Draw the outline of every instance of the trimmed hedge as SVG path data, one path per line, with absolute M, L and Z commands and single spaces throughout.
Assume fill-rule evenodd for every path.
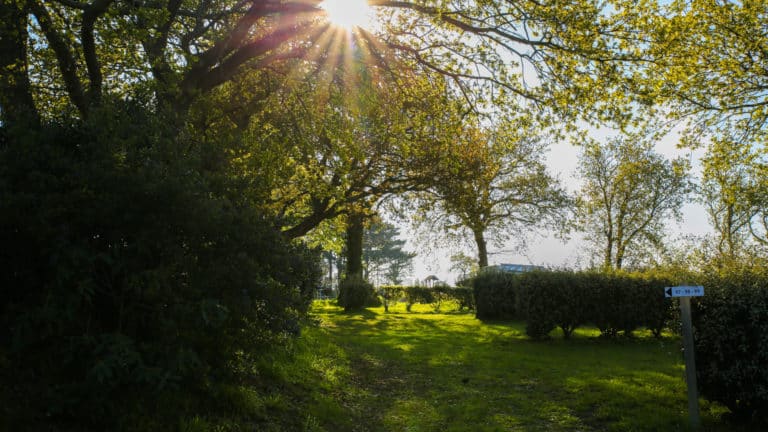
M 402 299 L 406 299 L 406 308 L 409 312 L 414 304 L 434 304 L 436 310 L 439 310 L 442 302 L 451 300 L 456 301 L 460 309 L 466 308 L 471 310 L 475 307 L 471 289 L 465 288 L 453 288 L 444 286 L 431 288 L 420 286 L 396 286 L 390 285 L 379 287 L 379 293 L 383 300 L 385 311 L 388 312 L 391 302 L 395 302 Z
M 533 338 L 544 338 L 556 327 L 560 327 L 567 339 L 577 327 L 586 323 L 593 323 L 605 337 L 615 337 L 621 332 L 629 336 L 637 327 L 646 326 L 658 337 L 671 318 L 671 301 L 664 298 L 663 288 L 672 284 L 670 279 L 659 275 L 616 273 L 554 271 L 534 271 L 521 274 L 490 272 L 479 275 L 473 282 L 477 308 L 477 317 L 481 319 L 508 319 L 521 318 L 526 321 L 526 333 Z
M 698 386 L 700 394 L 707 399 L 721 403 L 730 409 L 736 419 L 751 422 L 762 427 L 768 426 L 768 306 L 768 267 L 751 267 L 732 265 L 711 270 L 697 276 L 686 271 L 641 273 L 608 273 L 555 271 L 551 272 L 537 271 L 521 274 L 490 272 L 476 277 L 473 282 L 477 304 L 477 317 L 484 319 L 500 319 L 521 318 L 526 321 L 526 333 L 533 338 L 546 338 L 555 327 L 560 327 L 566 339 L 580 324 L 593 323 L 605 337 L 615 337 L 622 332 L 629 336 L 637 328 L 645 326 L 657 337 L 677 315 L 677 303 L 663 296 L 663 287 L 676 285 L 683 280 L 704 284 L 706 295 L 692 299 Z
M 471 284 L 474 296 L 476 315 L 477 318 L 483 320 L 504 320 L 517 318 L 516 307 L 516 293 L 519 281 L 515 274 L 494 270 L 486 269 L 472 279 Z
M 711 272 L 703 276 L 701 282 L 705 287 L 705 296 L 692 299 L 692 316 L 694 331 L 698 386 L 702 396 L 710 400 L 719 402 L 728 407 L 737 419 L 768 425 L 768 269 L 744 268 L 730 269 L 726 271 Z

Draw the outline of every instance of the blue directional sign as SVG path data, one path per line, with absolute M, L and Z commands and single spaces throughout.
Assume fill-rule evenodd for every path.
M 664 289 L 665 297 L 685 297 L 704 296 L 704 286 L 677 286 L 675 287 L 667 287 Z

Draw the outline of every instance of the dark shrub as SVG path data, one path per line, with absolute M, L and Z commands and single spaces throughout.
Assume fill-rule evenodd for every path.
M 552 296 L 558 300 L 557 306 L 553 311 L 554 316 L 553 318 L 558 327 L 562 330 L 564 338 L 568 339 L 577 327 L 589 321 L 591 311 L 589 307 L 590 295 L 583 284 L 584 274 L 562 271 L 560 272 L 552 272 L 550 278 L 552 286 Z
M 554 296 L 556 288 L 548 276 L 542 272 L 532 272 L 516 276 L 520 279 L 516 297 L 516 309 L 521 317 L 526 321 L 526 334 L 535 339 L 546 338 L 551 330 L 556 327 L 554 309 L 558 307 L 559 300 Z
M 587 300 L 579 276 L 573 273 L 560 271 L 552 272 L 536 271 L 520 275 L 520 287 L 518 291 L 517 304 L 518 313 L 526 320 L 526 333 L 533 338 L 545 338 L 554 327 L 560 327 L 565 338 L 569 338 L 573 331 L 588 318 Z
M 671 276 L 657 272 L 632 275 L 640 293 L 638 300 L 638 309 L 642 311 L 640 319 L 642 325 L 649 329 L 656 338 L 660 337 L 663 330 L 668 326 L 674 315 L 672 300 L 661 294 L 665 288 L 676 284 Z
M 726 271 L 706 273 L 702 281 L 705 288 L 705 295 L 693 299 L 692 317 L 693 321 L 698 383 L 701 394 L 707 399 L 720 402 L 729 408 L 737 418 L 759 422 L 765 426 L 768 421 L 768 354 L 768 271 L 764 268 L 732 268 Z
M 617 336 L 621 326 L 628 327 L 619 323 L 624 320 L 622 306 L 623 298 L 619 280 L 615 275 L 595 272 L 587 272 L 584 276 L 583 283 L 585 284 L 584 288 L 588 296 L 590 321 L 600 330 L 602 336 L 612 338 Z
M 357 275 L 353 275 L 344 279 L 339 286 L 339 295 L 337 300 L 339 305 L 345 309 L 345 311 L 359 310 L 366 307 L 378 306 L 380 303 L 372 285 L 361 276 Z
M 221 168 L 202 168 L 210 159 L 198 158 L 192 143 L 177 147 L 144 110 L 128 106 L 106 113 L 103 119 L 75 126 L 53 125 L 6 143 L 0 150 L 0 288 L 0 379 L 5 418 L 10 430 L 55 430 L 51 425 L 70 425 L 71 430 L 118 430 L 131 411 L 165 424 L 155 430 L 166 430 L 178 422 L 174 415 L 159 411 L 169 392 L 189 398 L 201 397 L 213 376 L 218 381 L 236 381 L 234 365 L 275 347 L 298 332 L 319 276 L 313 252 L 289 244 L 273 227 L 274 223 L 254 205 L 253 184 L 241 185 L 229 178 L 225 144 L 208 151 L 221 161 Z
M 516 289 L 518 284 L 518 280 L 514 274 L 493 270 L 486 269 L 472 279 L 472 284 L 477 318 L 482 320 L 495 319 L 513 319 L 517 316 L 515 307 Z

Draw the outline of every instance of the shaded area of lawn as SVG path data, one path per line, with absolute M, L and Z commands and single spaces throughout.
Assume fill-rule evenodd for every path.
M 679 340 L 670 336 L 657 340 L 642 332 L 636 338 L 610 341 L 597 338 L 598 332 L 593 329 L 577 330 L 572 341 L 563 341 L 555 331 L 551 341 L 535 342 L 526 339 L 521 323 L 481 323 L 471 314 L 440 314 L 425 311 L 386 313 L 379 309 L 349 314 L 328 303 L 316 303 L 313 312 L 319 324 L 305 332 L 306 354 L 312 352 L 312 367 L 323 381 L 306 415 L 305 430 L 414 431 L 636 431 L 687 430 L 687 407 Z M 718 421 L 723 409 L 701 401 L 704 430 L 735 430 Z

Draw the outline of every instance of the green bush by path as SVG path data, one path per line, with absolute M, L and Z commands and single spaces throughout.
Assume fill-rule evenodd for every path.
M 92 113 L 90 119 L 73 125 L 53 123 L 0 144 L 0 288 L 0 430 L 170 430 L 186 412 L 211 400 L 213 387 L 253 379 L 258 371 L 243 368 L 274 348 L 298 335 L 320 275 L 315 252 L 288 243 L 259 204 L 258 182 L 243 182 L 241 173 L 231 165 L 238 144 L 220 136 L 210 143 L 192 133 L 183 144 L 167 137 L 177 131 L 165 130 L 161 119 L 134 101 L 106 106 Z
M 768 431 L 768 269 L 743 266 L 732 266 L 724 269 L 711 269 L 703 275 L 701 282 L 705 287 L 705 295 L 694 299 L 692 311 L 697 369 L 697 379 L 702 396 L 725 405 L 740 419 L 760 423 Z
M 378 306 L 379 302 L 372 284 L 359 275 L 353 275 L 344 279 L 339 286 L 339 293 L 337 301 L 339 306 L 343 307 L 346 311 L 359 310 L 365 307 Z

